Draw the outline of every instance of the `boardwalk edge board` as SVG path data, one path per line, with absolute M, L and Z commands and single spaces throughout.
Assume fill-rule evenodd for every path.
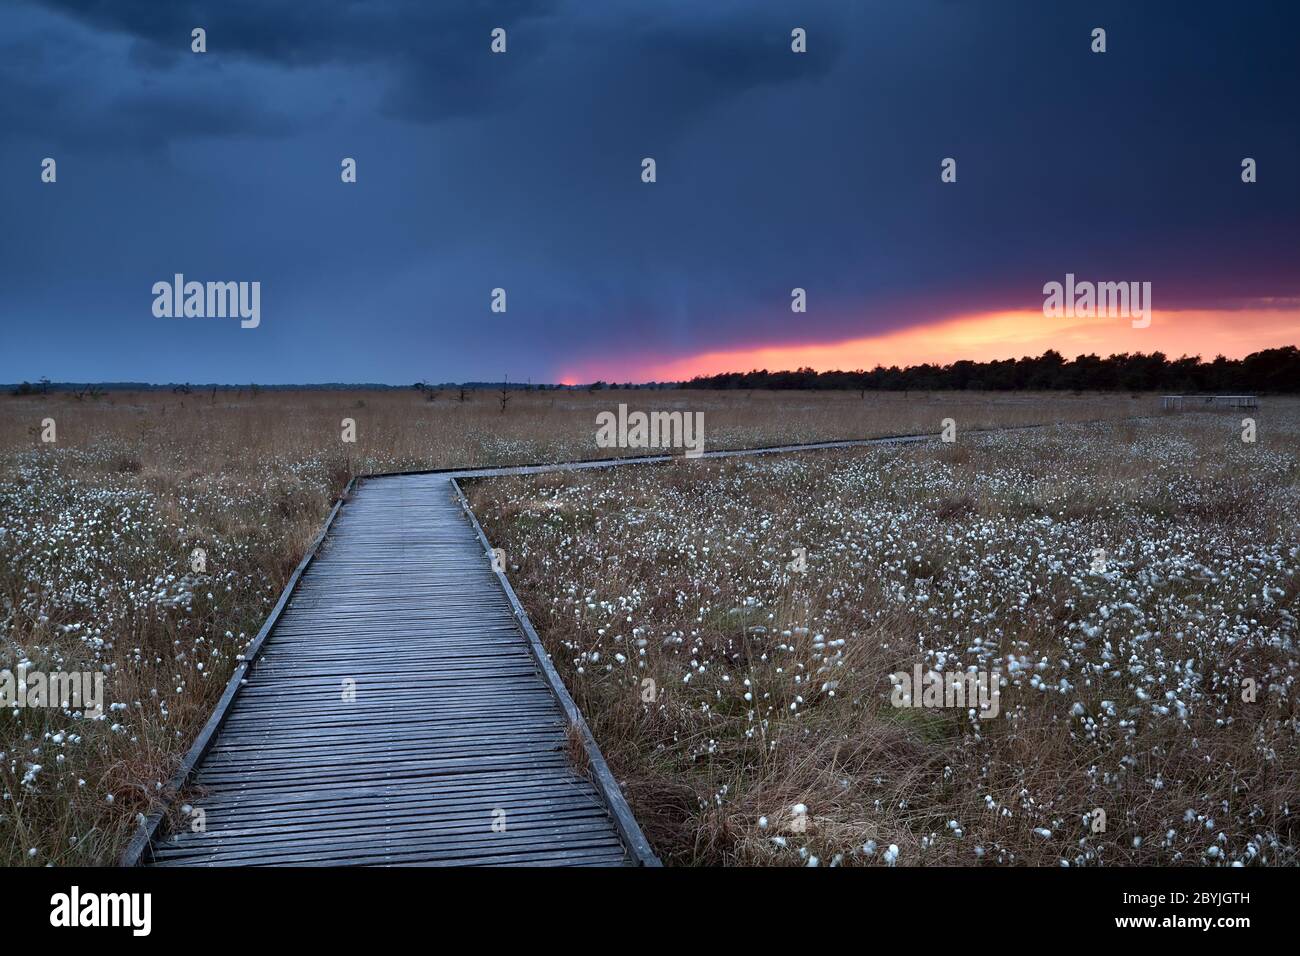
M 891 435 L 856 439 L 834 439 L 822 441 L 710 450 L 692 458 L 675 454 L 628 455 L 560 462 L 497 466 L 478 468 L 453 467 L 358 474 L 358 480 L 389 477 L 445 475 L 453 479 L 485 478 L 604 468 L 638 464 L 654 464 L 779 453 L 795 453 L 812 451 L 916 443 L 939 439 L 938 432 Z M 973 435 L 1032 430 L 1070 425 L 1082 425 L 1155 420 L 1162 416 L 1142 415 L 1125 417 L 1045 422 L 1031 424 L 965 428 L 963 434 Z
M 493 570 L 511 605 L 520 628 L 526 637 L 536 663 L 552 693 L 560 704 L 570 724 L 581 736 L 592 779 L 628 851 L 639 866 L 661 866 L 635 819 L 586 722 L 563 683 L 504 571 Z M 450 483 L 484 550 L 485 559 L 491 558 L 491 545 L 457 481 L 453 478 Z
M 354 490 L 357 481 L 355 477 L 349 480 L 319 532 L 291 576 L 267 619 L 253 641 L 244 652 L 212 714 L 193 744 L 164 793 L 160 806 L 148 815 L 123 853 L 119 865 L 127 867 L 136 866 L 148 859 L 157 831 L 176 797 L 189 781 L 196 767 L 207 752 L 228 715 L 234 699 L 247 673 L 259 655 L 290 599 L 301 577 L 314 558 L 329 532 L 344 503 Z
M 159 806 L 146 816 L 118 861 L 121 867 L 139 866 L 151 858 L 153 845 L 166 814 L 210 748 L 227 717 L 243 681 L 260 654 L 293 595 L 300 580 L 329 533 L 341 509 L 360 482 L 390 477 L 446 474 L 486 554 L 491 547 L 457 480 L 672 462 L 683 456 L 669 454 L 614 457 L 557 463 L 481 468 L 448 468 L 362 474 L 351 478 L 338 498 L 323 526 L 290 578 L 265 623 L 243 654 L 214 710 L 163 793 Z M 494 572 L 509 601 L 538 668 L 570 722 L 581 735 L 595 784 L 630 854 L 638 865 L 660 866 L 634 818 L 587 725 L 550 660 L 538 636 L 503 571 Z M 699 458 L 717 458 L 925 442 L 939 437 L 934 434 L 910 434 L 861 439 L 849 439 L 706 451 Z M 1157 416 L 1136 416 L 1125 419 L 1108 419 L 966 429 L 971 434 L 1014 431 L 1052 427 L 1062 424 L 1097 424 L 1112 421 L 1142 421 Z

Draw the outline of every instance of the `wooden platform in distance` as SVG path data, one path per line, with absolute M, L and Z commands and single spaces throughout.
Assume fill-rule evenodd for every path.
M 414 475 L 362 481 L 333 523 L 194 774 L 205 830 L 169 833 L 154 842 L 146 860 L 156 865 L 616 865 L 634 862 L 598 789 L 572 768 L 566 716 L 538 666 L 474 527 L 461 508 L 448 475 Z

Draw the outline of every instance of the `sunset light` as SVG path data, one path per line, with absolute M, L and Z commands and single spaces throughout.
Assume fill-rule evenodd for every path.
M 685 380 L 695 376 L 753 369 L 791 369 L 809 367 L 817 371 L 949 363 L 960 360 L 987 361 L 1041 354 L 1051 348 L 1070 358 L 1080 354 L 1163 353 L 1168 356 L 1199 355 L 1208 360 L 1217 355 L 1238 359 L 1252 352 L 1289 345 L 1300 339 L 1300 303 L 1289 300 L 1259 304 L 1238 310 L 1156 311 L 1150 327 L 1137 329 L 1125 318 L 1048 319 L 1039 311 L 1008 311 L 962 316 L 881 334 L 832 342 L 804 343 L 791 342 L 714 351 L 672 358 L 607 356 L 567 372 L 564 381 L 650 381 Z

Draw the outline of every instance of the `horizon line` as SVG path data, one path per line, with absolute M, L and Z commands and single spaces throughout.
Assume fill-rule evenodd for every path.
M 478 380 L 459 382 L 420 382 L 398 384 L 379 382 L 343 382 L 337 381 L 288 383 L 234 382 L 150 382 L 126 380 L 105 380 L 90 382 L 82 380 L 52 380 L 45 377 L 0 384 L 0 390 L 18 389 L 24 386 L 35 389 L 64 391 L 93 388 L 119 391 L 169 389 L 210 390 L 230 390 L 252 388 L 274 390 L 323 390 L 330 389 L 375 390 L 410 389 L 418 391 L 449 388 L 527 390 L 580 390 L 599 385 L 609 389 L 684 387 L 693 381 L 759 374 L 775 376 L 800 374 L 811 372 L 815 375 L 859 375 L 893 371 L 904 372 L 923 369 L 948 370 L 962 364 L 982 366 L 1040 360 L 1054 354 L 1068 364 L 1083 358 L 1095 358 L 1105 361 L 1121 358 L 1149 358 L 1159 355 L 1171 363 L 1194 359 L 1198 365 L 1210 365 L 1220 360 L 1233 363 L 1243 362 L 1255 355 L 1298 349 L 1300 345 L 1290 344 L 1257 350 L 1237 359 L 1229 359 L 1221 353 L 1207 361 L 1201 353 L 1173 357 L 1158 349 L 1151 352 L 1114 352 L 1104 357 L 1095 352 L 1085 352 L 1068 359 L 1059 349 L 1049 348 L 1039 355 L 1010 356 L 998 359 L 958 359 L 947 363 L 927 361 L 916 364 L 886 366 L 878 364 L 871 368 L 817 370 L 807 367 L 773 369 L 765 368 L 738 369 L 681 379 L 649 380 L 639 382 L 596 379 L 586 382 L 521 382 Z

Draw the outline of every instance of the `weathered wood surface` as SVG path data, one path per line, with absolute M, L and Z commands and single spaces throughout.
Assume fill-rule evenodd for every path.
M 360 483 L 338 515 L 193 775 L 191 805 L 203 812 L 204 830 L 172 832 L 155 842 L 147 858 L 156 865 L 338 865 L 342 864 L 505 865 L 603 865 L 644 862 L 624 844 L 604 796 L 571 766 L 567 717 L 542 672 L 472 523 L 467 517 L 446 474 L 384 478 Z

